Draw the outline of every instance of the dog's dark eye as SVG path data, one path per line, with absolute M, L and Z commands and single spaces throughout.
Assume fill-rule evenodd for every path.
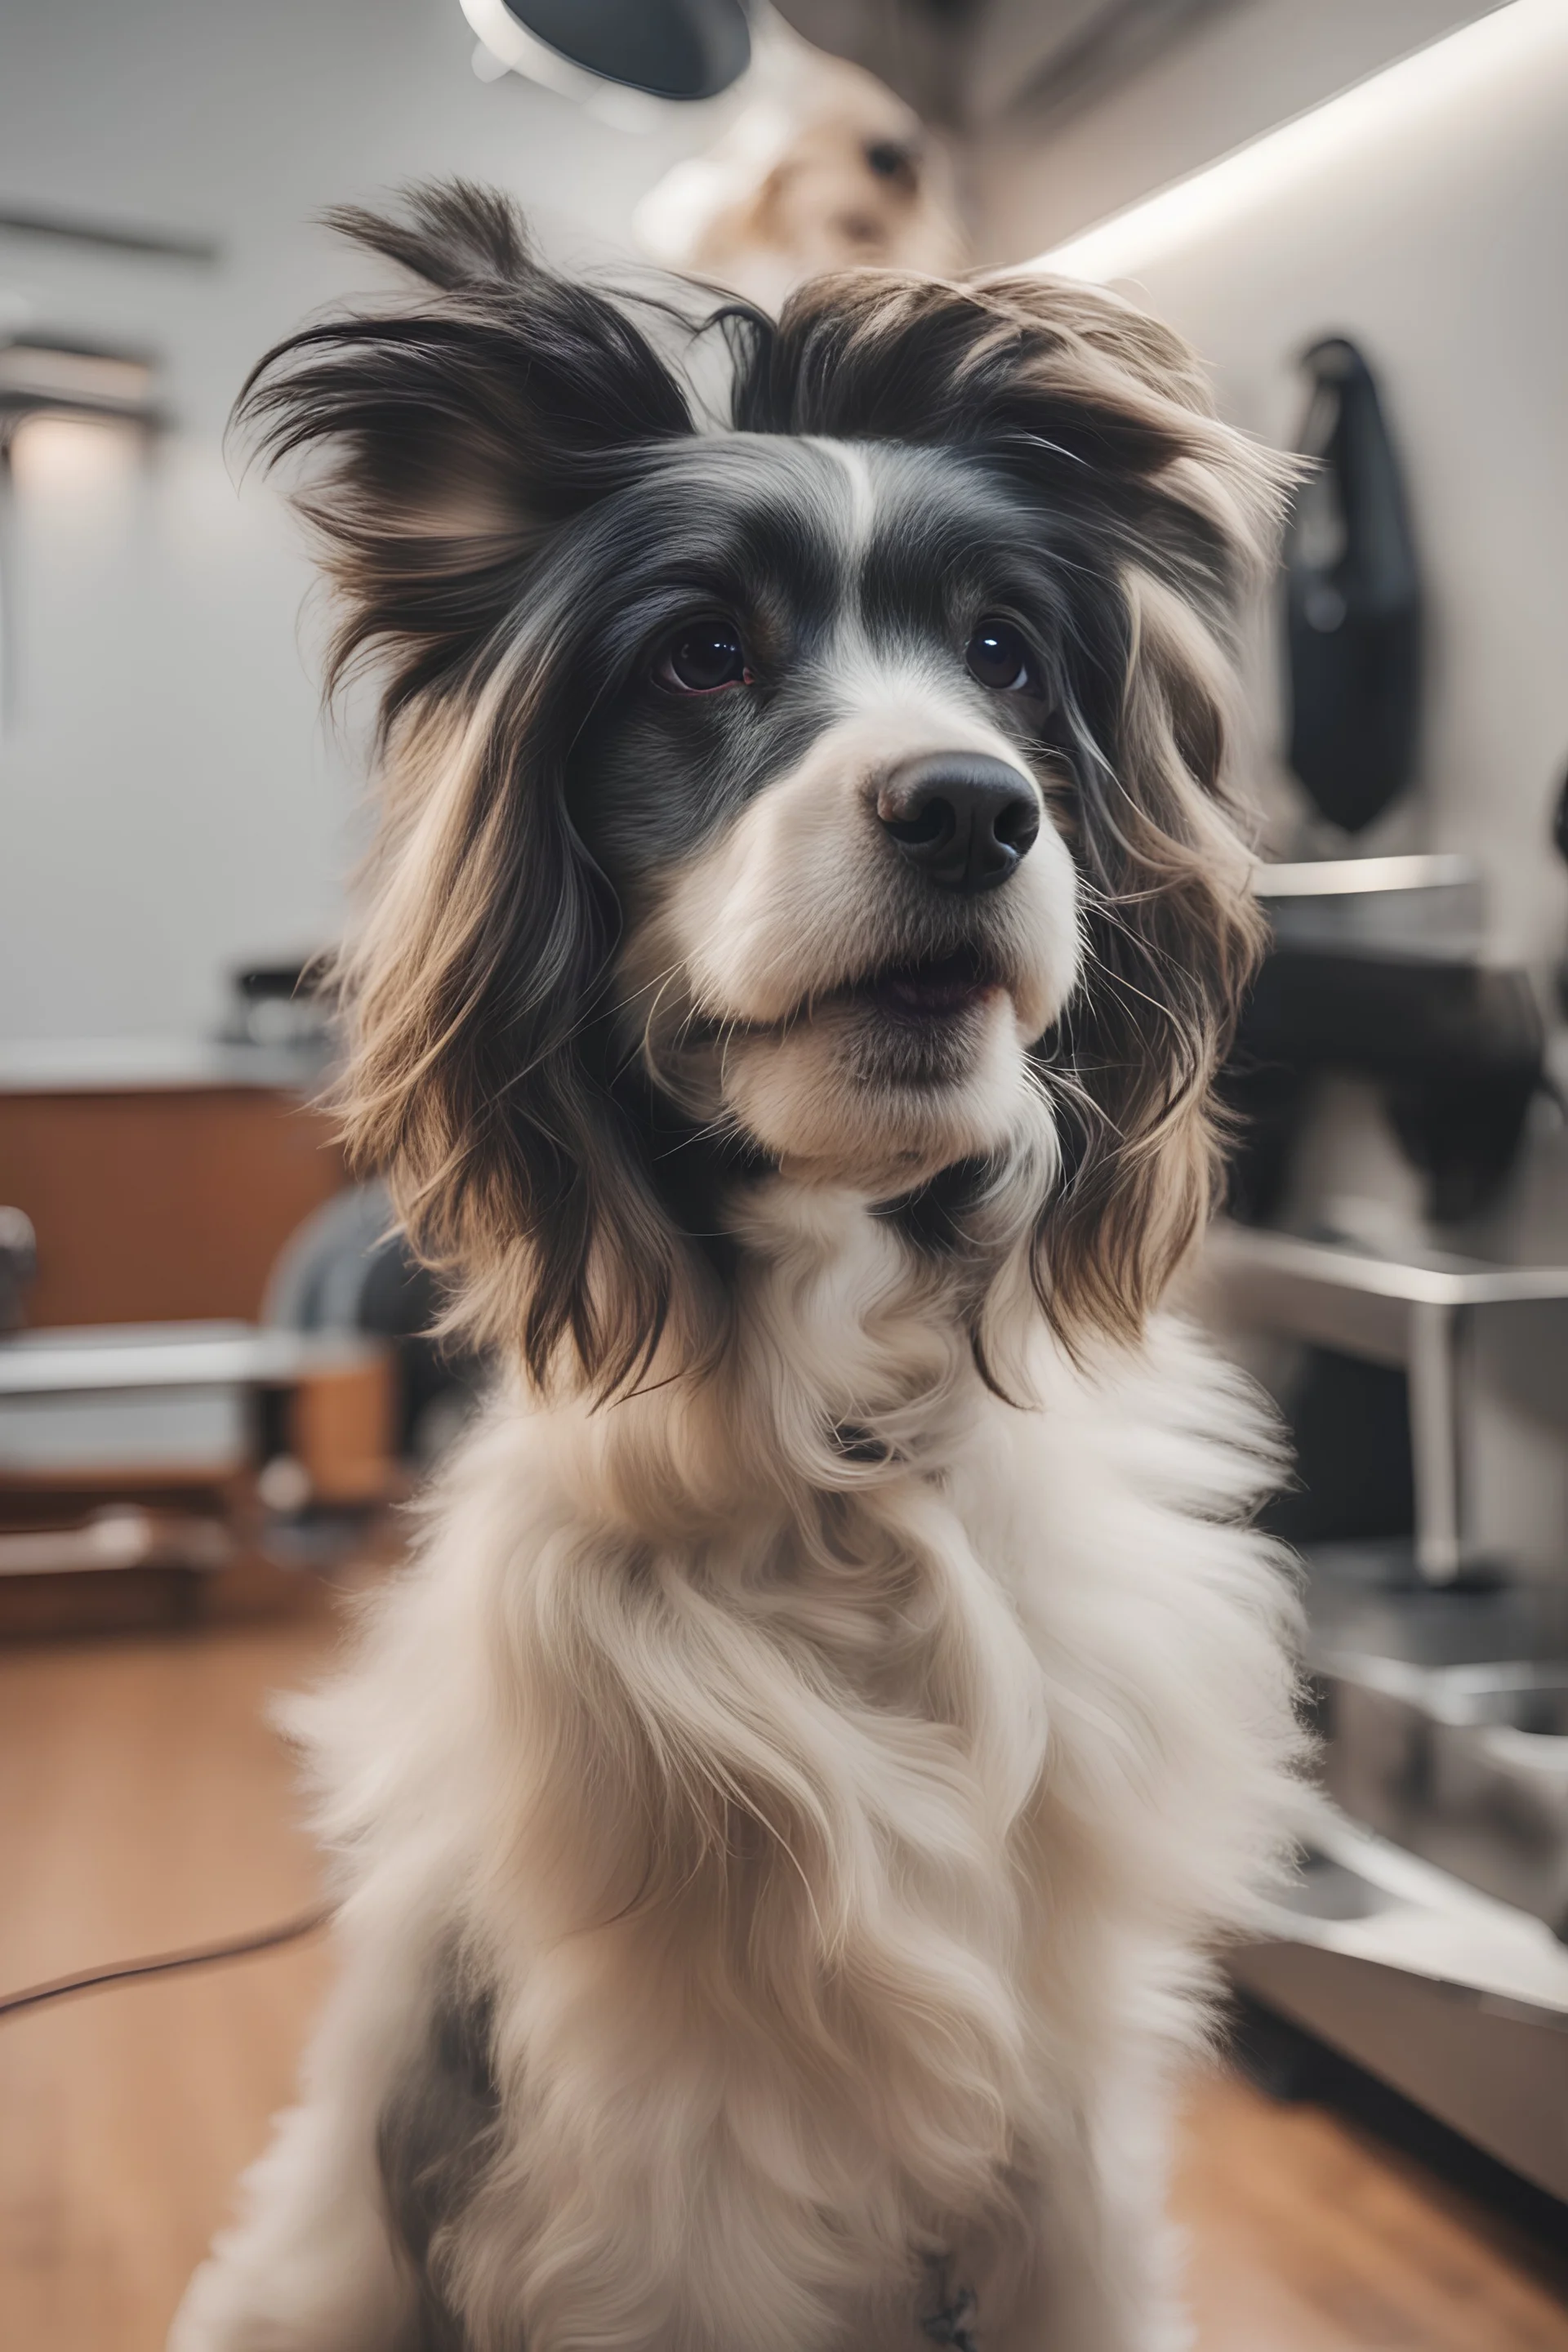
M 666 646 L 654 669 L 657 681 L 670 690 L 686 694 L 710 694 L 727 687 L 752 682 L 740 636 L 731 625 L 719 621 L 707 621 L 686 625 Z
M 976 628 L 966 647 L 966 663 L 972 676 L 983 686 L 998 692 L 1023 692 L 1035 683 L 1027 646 L 1019 629 L 1001 620 L 984 620 Z
M 915 152 L 910 146 L 895 140 L 869 142 L 864 152 L 868 169 L 879 178 L 900 183 L 907 188 L 913 188 L 917 179 Z

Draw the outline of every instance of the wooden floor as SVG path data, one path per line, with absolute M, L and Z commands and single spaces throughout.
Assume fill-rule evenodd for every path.
M 269 1626 L 0 1649 L 0 1991 L 92 1963 L 259 1927 L 310 1899 L 311 1858 L 292 1814 L 287 1759 L 261 1713 L 266 1693 L 310 1675 L 331 1637 L 324 1614 Z M 288 2096 L 295 2055 L 329 1964 L 318 1944 L 199 1975 L 121 1989 L 0 2023 L 0 2352 L 156 2352 L 184 2279 L 224 2211 L 232 2178 L 260 2144 L 268 2114 Z M 1191 2289 L 1205 2352 L 1568 2352 L 1568 2278 L 1493 2221 L 1324 2112 L 1271 2107 L 1238 2082 L 1194 2085 L 1185 2123 L 1178 2201 L 1192 2239 Z

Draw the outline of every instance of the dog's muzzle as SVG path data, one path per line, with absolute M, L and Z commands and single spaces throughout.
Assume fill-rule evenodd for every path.
M 877 795 L 876 813 L 904 860 L 937 887 L 966 897 L 993 889 L 1009 879 L 1038 837 L 1041 814 L 1037 795 L 1017 770 L 997 757 L 968 751 L 930 753 L 900 763 L 883 780 Z

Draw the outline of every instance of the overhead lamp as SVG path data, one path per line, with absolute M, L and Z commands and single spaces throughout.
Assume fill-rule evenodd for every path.
M 17 328 L 0 340 L 0 729 L 9 721 L 15 702 L 15 597 L 10 543 L 12 452 L 19 429 L 31 421 L 45 417 L 110 423 L 151 429 L 163 421 L 153 396 L 156 363 L 146 352 L 90 343 Z
M 461 0 L 464 14 L 479 44 L 474 68 L 486 79 L 512 70 L 581 101 L 601 100 L 608 89 L 658 100 L 693 103 L 719 96 L 739 79 L 752 58 L 751 29 L 743 0 Z

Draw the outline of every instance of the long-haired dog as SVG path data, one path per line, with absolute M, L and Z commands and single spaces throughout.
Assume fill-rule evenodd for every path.
M 1270 1475 L 1268 1425 L 1189 1328 L 1152 1310 L 1204 1217 L 1215 1166 L 1210 1092 L 1258 932 L 1225 793 L 1231 623 L 1277 502 L 1272 462 L 1217 421 L 1192 358 L 1173 335 L 1103 293 L 1026 276 L 968 285 L 863 271 L 813 281 L 775 321 L 735 308 L 703 324 L 692 293 L 615 300 L 544 268 L 506 204 L 459 185 L 343 225 L 424 281 L 405 299 L 310 327 L 263 362 L 245 404 L 272 456 L 303 459 L 299 496 L 342 603 L 333 667 L 380 657 L 385 814 L 372 902 L 344 972 L 354 1037 L 347 1122 L 506 1376 L 429 1506 L 418 1559 L 374 1608 L 351 1671 L 300 1710 L 339 1877 L 342 1977 L 291 2111 L 174 2326 L 176 2352 L 1165 2352 L 1184 2342 L 1162 2208 L 1163 2115 L 1177 2059 L 1204 2032 L 1215 1940 L 1246 1923 L 1294 1802 L 1289 1589 L 1247 1514 Z M 704 425 L 694 389 L 716 338 L 733 384 L 728 424 Z

